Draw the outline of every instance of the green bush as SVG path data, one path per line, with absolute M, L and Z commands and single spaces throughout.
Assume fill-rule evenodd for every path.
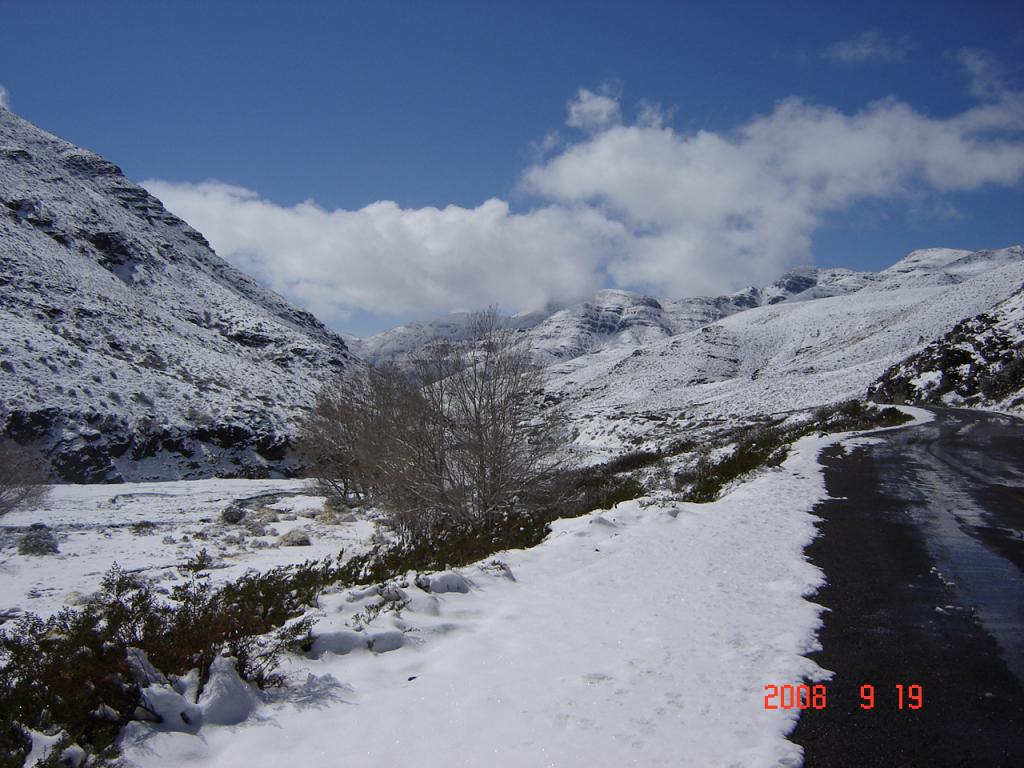
M 378 583 L 401 576 L 410 571 L 432 571 L 468 565 L 507 549 L 529 548 L 542 542 L 550 531 L 550 524 L 556 519 L 578 517 L 595 510 L 609 508 L 620 502 L 643 496 L 647 491 L 635 478 L 616 473 L 617 464 L 613 461 L 593 468 L 563 472 L 558 482 L 563 494 L 554 502 L 542 507 L 514 507 L 485 517 L 467 521 L 454 520 L 445 525 L 436 527 L 429 539 L 380 546 L 341 565 L 333 576 L 337 582 L 349 584 Z
M 20 766 L 30 747 L 25 728 L 47 732 L 66 731 L 69 739 L 100 758 L 113 756 L 117 732 L 133 718 L 141 700 L 141 688 L 133 678 L 127 660 L 128 648 L 140 648 L 163 673 L 181 675 L 198 668 L 202 685 L 206 682 L 212 662 L 222 652 L 237 658 L 238 674 L 262 687 L 282 682 L 275 670 L 282 653 L 307 641 L 313 620 L 300 618 L 336 572 L 330 561 L 276 568 L 266 573 L 251 573 L 217 589 L 195 571 L 189 581 L 173 589 L 170 602 L 158 597 L 148 585 L 115 565 L 104 577 L 99 594 L 80 610 L 67 608 L 46 619 L 29 613 L 10 628 L 0 629 L 0 723 L 0 766 Z

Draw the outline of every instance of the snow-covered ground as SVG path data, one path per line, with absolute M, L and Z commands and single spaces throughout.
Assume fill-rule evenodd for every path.
M 497 557 L 509 569 L 478 567 L 462 571 L 470 591 L 435 594 L 410 583 L 402 589 L 409 603 L 397 616 L 384 612 L 357 634 L 352 617 L 377 597 L 340 593 L 323 598 L 319 640 L 309 658 L 293 660 L 289 670 L 300 684 L 297 697 L 269 698 L 257 716 L 238 726 L 207 726 L 199 735 L 154 733 L 128 746 L 127 756 L 141 766 L 277 766 L 285 759 L 306 765 L 322 765 L 336 757 L 353 766 L 411 765 L 424 766 L 771 766 L 800 764 L 800 749 L 785 739 L 797 714 L 763 707 L 764 686 L 822 679 L 824 673 L 802 655 L 814 647 L 819 608 L 805 598 L 819 586 L 822 574 L 805 560 L 801 550 L 815 535 L 810 509 L 825 492 L 815 456 L 826 439 L 811 438 L 777 471 L 764 474 L 715 504 L 695 505 L 654 498 L 621 504 L 613 510 L 559 523 L 541 546 Z M 387 642 L 368 650 L 366 641 L 382 634 Z
M 215 582 L 237 578 L 248 568 L 260 569 L 337 555 L 343 548 L 349 556 L 368 549 L 376 527 L 365 519 L 324 513 L 324 501 L 306 480 L 204 480 L 108 485 L 59 485 L 39 508 L 8 513 L 0 523 L 0 615 L 10 619 L 25 611 L 47 616 L 65 605 L 79 604 L 97 589 L 101 576 L 115 563 L 166 588 L 182 580 L 181 566 L 205 549 L 216 565 L 210 573 Z M 39 521 L 50 527 L 59 540 L 59 554 L 44 556 L 20 555 L 16 545 L 26 527 Z M 238 500 L 242 500 L 256 526 L 226 524 L 220 513 Z M 281 546 L 280 538 L 295 529 L 308 531 L 310 546 Z
M 237 725 L 211 715 L 197 734 L 135 723 L 125 735 L 125 756 L 137 766 L 277 766 L 286 760 L 303 765 L 527 766 L 798 766 L 801 750 L 784 738 L 796 722 L 797 710 L 764 710 L 764 686 L 827 680 L 828 674 L 803 656 L 815 647 L 820 609 L 812 600 L 823 576 L 802 554 L 815 532 L 811 509 L 826 493 L 816 454 L 837 436 L 803 438 L 780 468 L 764 472 L 711 505 L 681 503 L 666 495 L 648 497 L 580 518 L 557 522 L 546 542 L 532 549 L 506 552 L 460 572 L 409 577 L 385 590 L 336 591 L 322 596 L 312 651 L 286 659 L 287 687 L 254 695 L 222 674 L 218 686 L 246 699 L 244 706 L 216 705 L 251 715 Z M 59 487 L 46 506 L 47 521 L 61 536 L 60 556 L 31 558 L 5 546 L 0 568 L 5 603 L 47 613 L 71 594 L 90 592 L 112 559 L 159 582 L 180 578 L 175 565 L 205 546 L 229 567 L 214 572 L 216 578 L 367 545 L 374 532 L 369 521 L 321 523 L 304 516 L 321 510 L 322 502 L 304 482 L 230 480 L 118 486 Z M 285 519 L 272 524 L 281 533 L 295 525 L 310 528 L 314 546 L 294 548 L 225 544 L 220 511 L 241 497 L 252 510 L 272 508 Z M 42 518 L 42 511 L 6 517 L 5 526 L 28 524 Z M 142 520 L 155 524 L 156 533 L 131 531 Z

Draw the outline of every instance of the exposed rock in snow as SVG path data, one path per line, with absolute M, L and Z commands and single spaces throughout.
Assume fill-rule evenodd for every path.
M 84 765 L 87 757 L 85 750 L 77 744 L 73 744 L 62 750 L 59 759 L 59 763 L 62 768 L 78 768 Z
M 197 732 L 204 722 L 204 710 L 190 701 L 168 684 L 153 684 L 141 690 L 141 707 L 136 712 L 137 720 L 153 720 L 153 727 L 161 731 L 193 733 Z
M 283 534 L 279 539 L 279 543 L 283 546 L 290 546 L 294 547 L 311 545 L 311 540 L 307 531 L 300 529 L 293 529 Z
M 316 634 L 311 647 L 307 655 L 311 658 L 319 658 L 326 653 L 330 653 L 338 655 L 344 655 L 358 649 L 365 649 L 369 646 L 366 634 L 348 629 L 337 629 Z
M 419 576 L 416 584 L 428 592 L 437 594 L 454 592 L 459 593 L 469 593 L 471 584 L 463 575 L 453 571 L 445 571 L 443 572 Z
M 951 331 L 915 354 L 888 369 L 869 389 L 869 397 L 886 402 L 914 402 L 969 406 L 983 405 L 1008 409 L 1024 410 L 1024 287 L 1009 298 L 988 311 L 958 323 Z
M 405 643 L 405 636 L 403 632 L 397 629 L 372 632 L 368 634 L 368 648 L 375 653 L 380 654 L 390 652 L 402 648 Z
M 0 426 L 17 441 L 41 446 L 58 478 L 82 482 L 262 475 L 288 470 L 287 452 L 296 417 L 310 404 L 322 380 L 346 366 L 351 355 L 340 337 L 217 257 L 200 234 L 164 209 L 156 198 L 124 177 L 114 164 L 40 130 L 8 110 L 0 109 L 0 326 Z

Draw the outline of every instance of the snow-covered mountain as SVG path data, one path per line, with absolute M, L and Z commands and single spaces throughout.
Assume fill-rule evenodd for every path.
M 548 367 L 548 397 L 567 406 L 579 431 L 578 444 L 593 457 L 620 452 L 623 446 L 657 448 L 684 434 L 692 437 L 715 424 L 737 424 L 759 416 L 805 409 L 862 395 L 885 370 L 949 332 L 961 320 L 988 311 L 1024 286 L 1024 248 L 1016 246 L 999 250 L 973 252 L 938 249 L 916 252 L 875 276 L 828 270 L 824 278 L 779 300 L 737 312 L 699 328 L 636 347 L 614 347 Z M 1021 317 L 1007 301 L 1001 321 L 1021 337 Z M 806 292 L 828 291 L 837 294 L 815 299 Z
M 699 437 L 703 430 L 863 396 L 871 384 L 889 368 L 933 342 L 937 343 L 960 321 L 992 309 L 1024 285 L 1024 248 L 1016 246 L 1002 249 L 974 251 L 935 248 L 916 251 L 879 273 L 805 267 L 790 271 L 768 286 L 748 288 L 733 295 L 666 300 L 619 290 L 602 290 L 591 300 L 528 319 L 518 325 L 529 338 L 537 361 L 548 368 L 547 402 L 564 402 L 579 429 L 578 446 L 590 461 L 635 448 L 659 448 L 685 434 Z M 454 315 L 438 321 L 400 327 L 360 342 L 368 360 L 401 359 L 434 339 L 464 337 L 467 315 Z M 1015 298 L 997 313 L 1000 337 L 1010 349 L 1008 338 L 1024 338 L 1020 313 L 1013 310 Z
M 54 471 L 61 479 L 85 481 L 260 474 L 282 470 L 295 419 L 325 379 L 346 366 L 351 356 L 342 339 L 306 312 L 298 309 L 218 258 L 202 235 L 165 210 L 161 203 L 104 158 L 52 136 L 0 106 L 0 420 L 5 432 L 22 442 L 37 444 L 50 456 Z
M 765 288 L 749 287 L 736 293 L 715 297 L 695 297 L 671 300 L 615 289 L 600 290 L 592 299 L 565 307 L 551 307 L 547 311 L 504 317 L 505 325 L 525 331 L 538 364 L 549 365 L 606 349 L 629 348 L 691 331 L 753 307 L 792 301 L 802 301 L 851 293 L 880 280 L 879 275 L 843 269 L 824 269 L 804 267 L 790 271 Z M 454 313 L 439 319 L 403 325 L 363 339 L 345 337 L 353 351 L 369 362 L 402 362 L 427 344 L 439 340 L 455 341 L 466 338 L 470 313 Z
M 456 312 L 437 319 L 410 323 L 393 328 L 363 339 L 352 336 L 345 336 L 345 340 L 352 352 L 366 362 L 403 364 L 410 356 L 430 343 L 438 341 L 458 342 L 468 338 L 473 314 L 466 312 Z M 503 327 L 526 330 L 533 328 L 542 322 L 555 310 L 551 308 L 548 312 L 528 313 L 500 317 Z

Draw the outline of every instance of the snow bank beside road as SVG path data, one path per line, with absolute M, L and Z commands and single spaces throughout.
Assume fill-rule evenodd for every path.
M 762 474 L 714 504 L 696 505 L 655 498 L 621 504 L 613 510 L 555 524 L 552 535 L 540 547 L 501 555 L 509 570 L 484 565 L 467 570 L 471 591 L 431 594 L 411 583 L 397 597 L 408 601 L 400 614 L 381 613 L 361 632 L 403 632 L 406 641 L 373 653 L 374 643 L 331 645 L 292 662 L 295 679 L 308 681 L 285 696 L 266 696 L 257 717 L 239 726 L 206 726 L 198 736 L 156 733 L 126 745 L 126 756 L 139 766 L 278 766 L 284 761 L 317 766 L 340 758 L 346 765 L 489 766 L 797 766 L 801 749 L 784 738 L 795 723 L 796 711 L 763 709 L 764 685 L 825 679 L 826 674 L 803 655 L 814 647 L 820 609 L 806 598 L 821 584 L 822 574 L 804 559 L 803 548 L 815 536 L 813 505 L 826 494 L 816 453 L 838 437 L 804 437 L 781 468 Z M 318 635 L 340 636 L 373 595 L 326 595 Z

